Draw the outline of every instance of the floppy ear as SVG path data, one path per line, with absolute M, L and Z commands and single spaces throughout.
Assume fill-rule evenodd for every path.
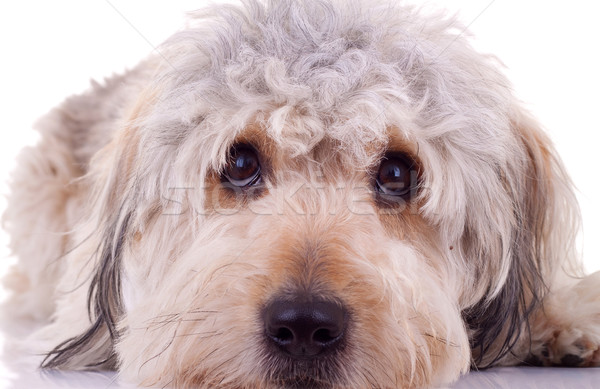
M 87 222 L 94 226 L 92 235 L 87 238 L 96 248 L 92 258 L 87 259 L 94 264 L 88 291 L 88 313 L 91 326 L 81 334 L 65 341 L 49 352 L 42 363 L 42 368 L 91 368 L 106 369 L 115 368 L 117 364 L 116 356 L 114 352 L 114 344 L 119 335 L 116 328 L 117 322 L 123 313 L 121 286 L 121 259 L 124 247 L 127 243 L 135 210 L 131 196 L 135 193 L 132 189 L 135 185 L 135 163 L 139 149 L 139 131 L 134 124 L 141 111 L 140 106 L 148 102 L 142 96 L 124 128 L 118 131 L 116 137 L 95 155 L 90 164 L 90 172 L 84 179 L 90 190 L 88 201 L 90 207 L 87 211 Z
M 474 366 L 487 367 L 498 362 L 509 353 L 521 337 L 527 340 L 529 328 L 527 321 L 531 314 L 540 304 L 557 272 L 567 269 L 574 273 L 578 272 L 574 247 L 574 240 L 579 228 L 579 213 L 571 182 L 550 141 L 531 117 L 520 108 L 516 108 L 511 116 L 512 129 L 518 145 L 518 152 L 505 171 L 498 172 L 512 204 L 510 242 L 501 242 L 509 247 L 506 258 L 487 258 L 491 261 L 507 260 L 505 279 L 497 294 L 487 296 L 474 306 L 464 311 L 463 315 L 470 332 Z

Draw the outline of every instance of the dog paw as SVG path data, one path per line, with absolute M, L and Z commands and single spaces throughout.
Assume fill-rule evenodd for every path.
M 583 334 L 581 330 L 572 328 L 554 332 L 551 339 L 544 343 L 538 343 L 537 347 L 533 344 L 531 355 L 527 362 L 528 364 L 536 366 L 552 366 L 581 367 L 600 366 L 600 343 Z
M 569 286 L 566 285 L 557 289 L 545 298 L 543 306 L 532 318 L 530 322 L 531 333 L 530 342 L 529 364 L 541 366 L 569 366 L 573 367 L 600 366 L 600 287 L 600 272 L 596 272 L 575 282 Z

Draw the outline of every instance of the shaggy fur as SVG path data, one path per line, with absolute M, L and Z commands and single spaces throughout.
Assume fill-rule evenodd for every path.
M 15 291 L 9 308 L 15 317 L 34 317 L 45 325 L 31 339 L 45 347 L 44 368 L 79 369 L 118 369 L 124 377 L 143 385 L 215 388 L 276 388 L 280 387 L 371 388 L 420 387 L 450 383 L 471 367 L 523 364 L 600 366 L 600 273 L 583 277 L 573 244 L 580 223 L 570 182 L 550 141 L 516 99 L 494 58 L 475 53 L 454 20 L 393 4 L 335 0 L 271 1 L 264 3 L 248 0 L 241 6 L 218 6 L 190 14 L 189 25 L 162 45 L 159 52 L 125 74 L 94 85 L 87 93 L 69 98 L 40 122 L 41 143 L 22 152 L 4 219 L 18 263 L 6 282 Z M 265 334 L 264 313 L 276 299 L 287 301 L 327 301 L 344 308 L 343 342 L 333 352 L 310 359 L 296 359 L 272 347 Z M 376 190 L 379 166 L 397 153 L 410 159 L 414 185 L 407 200 L 390 199 Z M 260 183 L 250 189 L 231 186 L 224 175 L 239 144 L 254 147 L 260 160 Z

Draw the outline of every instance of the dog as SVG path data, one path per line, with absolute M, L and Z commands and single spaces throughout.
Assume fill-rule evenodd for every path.
M 14 292 L 8 306 L 13 317 L 30 317 L 44 324 L 30 339 L 47 353 L 41 367 L 53 369 L 117 369 L 123 377 L 140 385 L 211 388 L 404 388 L 450 384 L 471 368 L 528 364 L 548 366 L 600 366 L 600 273 L 585 276 L 573 245 L 580 219 L 571 183 L 552 144 L 534 118 L 519 103 L 495 58 L 476 53 L 452 18 L 425 15 L 412 7 L 384 2 L 325 0 L 244 1 L 243 5 L 216 6 L 191 14 L 187 27 L 167 40 L 156 53 L 134 68 L 65 101 L 39 122 L 40 143 L 23 151 L 14 175 L 4 222 L 19 262 L 4 282 Z

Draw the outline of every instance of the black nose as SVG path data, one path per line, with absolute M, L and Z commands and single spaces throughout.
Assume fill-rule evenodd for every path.
M 330 352 L 340 347 L 346 328 L 346 314 L 341 304 L 327 301 L 315 300 L 306 302 L 278 299 L 269 303 L 263 311 L 263 315 L 267 338 L 282 350 L 285 354 L 297 358 L 314 358 Z

